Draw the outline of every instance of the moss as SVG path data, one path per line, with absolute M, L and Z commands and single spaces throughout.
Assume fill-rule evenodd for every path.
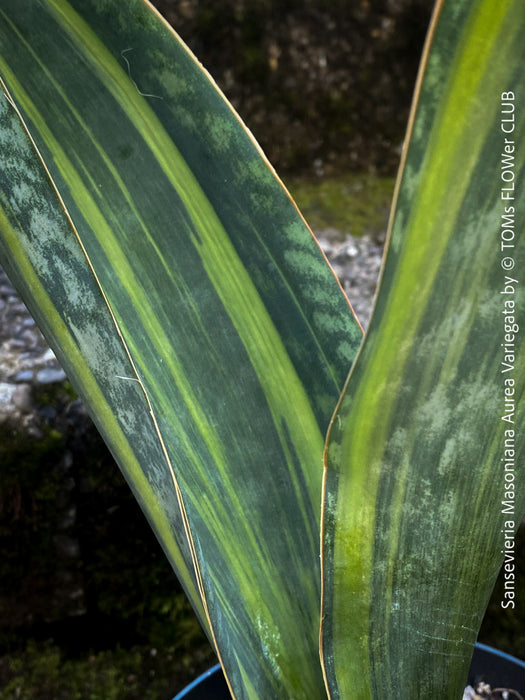
M 79 659 L 65 659 L 60 649 L 52 643 L 37 644 L 31 641 L 22 653 L 4 657 L 0 665 L 0 700 L 11 700 L 16 697 L 31 700 L 154 700 L 171 697 L 199 673 L 215 663 L 214 658 L 207 649 L 197 651 L 193 659 L 170 648 L 158 650 L 151 647 L 136 647 L 127 653 L 120 649 L 88 655 Z
M 36 384 L 33 388 L 33 400 L 37 406 L 52 406 L 56 408 L 60 408 L 65 406 L 78 397 L 70 382 L 66 380 L 63 382 L 54 382 L 46 384 Z
M 291 179 L 285 183 L 310 226 L 317 232 L 329 227 L 358 236 L 365 234 L 377 235 L 385 231 L 394 187 L 394 178 L 349 174 L 344 176 L 319 180 L 311 180 Z

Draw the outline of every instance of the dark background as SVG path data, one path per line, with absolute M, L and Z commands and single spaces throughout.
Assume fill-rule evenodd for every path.
M 224 0 L 167 0 L 156 5 L 213 76 L 254 134 L 278 172 L 311 174 L 323 167 L 324 172 L 371 169 L 384 173 L 395 173 L 422 47 L 433 3 L 428 0 Z

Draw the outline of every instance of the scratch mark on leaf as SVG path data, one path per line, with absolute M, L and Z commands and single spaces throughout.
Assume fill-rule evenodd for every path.
M 154 94 L 150 94 L 142 92 L 133 78 L 132 79 L 130 62 L 125 55 L 128 52 L 133 51 L 133 48 L 127 48 L 121 52 L 121 58 L 125 61 L 129 78 L 141 96 L 163 100 L 163 97 Z

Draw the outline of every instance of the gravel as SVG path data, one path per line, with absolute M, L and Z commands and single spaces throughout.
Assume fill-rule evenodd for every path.
M 329 228 L 319 232 L 317 236 L 321 248 L 327 257 L 353 307 L 356 314 L 364 329 L 368 327 L 381 264 L 384 241 L 384 235 L 380 239 L 370 236 L 354 237 L 348 233 L 343 237 L 338 230 Z
M 35 408 L 32 399 L 32 389 L 35 385 L 53 381 L 64 381 L 65 374 L 25 306 L 14 289 L 2 268 L 0 268 L 0 424 L 8 419 L 21 422 L 28 428 L 28 418 Z

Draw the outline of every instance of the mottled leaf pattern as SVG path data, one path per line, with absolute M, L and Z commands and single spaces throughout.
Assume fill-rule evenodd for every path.
M 524 423 L 521 406 L 525 365 L 524 335 L 513 324 L 524 325 L 525 213 L 524 165 L 525 91 L 525 6 L 520 0 L 501 3 L 490 0 L 449 0 L 438 4 L 416 109 L 409 130 L 410 143 L 403 168 L 382 283 L 373 319 L 334 419 L 328 442 L 324 500 L 323 601 L 322 649 L 331 698 L 461 698 L 478 629 L 506 548 L 505 531 L 514 532 L 525 512 L 525 488 L 523 470 Z M 503 513 L 502 501 L 515 494 L 510 512 Z M 509 182 L 513 199 L 505 199 Z M 513 247 L 501 248 L 506 238 Z
M 235 698 L 325 698 L 318 649 L 320 596 L 319 533 L 324 435 L 362 335 L 348 303 L 307 227 L 252 139 L 195 59 L 146 3 L 136 0 L 7 0 L 0 5 L 0 75 L 42 157 L 63 204 L 58 201 L 9 101 L 2 102 L 1 256 L 110 444 L 215 641 Z

